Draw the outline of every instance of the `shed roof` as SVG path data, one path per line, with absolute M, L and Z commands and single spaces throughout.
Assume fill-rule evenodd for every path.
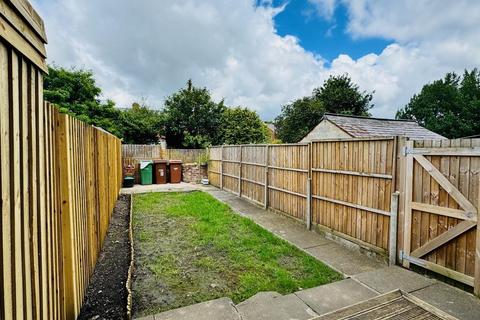
M 404 136 L 413 139 L 445 139 L 444 137 L 421 126 L 416 122 L 412 120 L 402 120 L 375 118 L 330 114 L 326 113 L 321 121 L 327 120 L 333 123 L 340 128 L 353 137 L 357 138 L 368 137 L 391 136 Z

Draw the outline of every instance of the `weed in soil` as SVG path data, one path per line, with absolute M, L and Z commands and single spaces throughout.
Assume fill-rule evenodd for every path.
M 129 227 L 130 195 L 120 195 L 115 207 L 103 248 L 99 257 L 78 319 L 126 319 L 127 309 L 127 295 L 126 282 L 131 259 L 130 252 Z

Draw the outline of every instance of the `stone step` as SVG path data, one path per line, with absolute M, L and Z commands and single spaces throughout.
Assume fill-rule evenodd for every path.
M 363 301 L 367 300 L 377 295 L 377 293 L 364 285 L 352 279 L 346 279 L 341 281 L 336 282 L 296 292 L 295 295 L 311 308 L 318 314 L 320 315 Z
M 313 310 L 294 294 L 282 295 L 276 292 L 261 292 L 238 304 L 236 308 L 240 314 L 243 320 L 289 320 L 293 319 L 298 320 L 308 320 L 318 315 Z
M 212 300 L 176 309 L 167 311 L 158 314 L 136 319 L 139 320 L 241 320 L 239 315 L 235 308 L 231 299 L 227 298 L 219 298 L 221 299 Z
M 353 279 L 346 279 L 341 281 L 304 290 L 291 294 L 283 295 L 277 292 L 260 292 L 235 306 L 229 297 L 209 301 L 165 312 L 140 319 L 145 320 L 194 320 L 241 320 L 308 320 L 324 314 L 374 297 L 377 293 Z

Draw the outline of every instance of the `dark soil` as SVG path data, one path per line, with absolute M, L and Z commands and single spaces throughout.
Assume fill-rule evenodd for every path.
M 85 300 L 80 312 L 78 319 L 126 319 L 127 311 L 127 295 L 126 282 L 131 259 L 129 233 L 129 225 L 130 195 L 120 195 L 115 207 L 103 248 L 96 265 L 95 270 L 86 294 Z

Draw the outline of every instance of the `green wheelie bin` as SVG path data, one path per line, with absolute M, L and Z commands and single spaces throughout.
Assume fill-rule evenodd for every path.
M 144 185 L 148 185 L 152 184 L 153 178 L 153 161 L 141 161 L 140 164 L 140 176 L 141 184 Z

